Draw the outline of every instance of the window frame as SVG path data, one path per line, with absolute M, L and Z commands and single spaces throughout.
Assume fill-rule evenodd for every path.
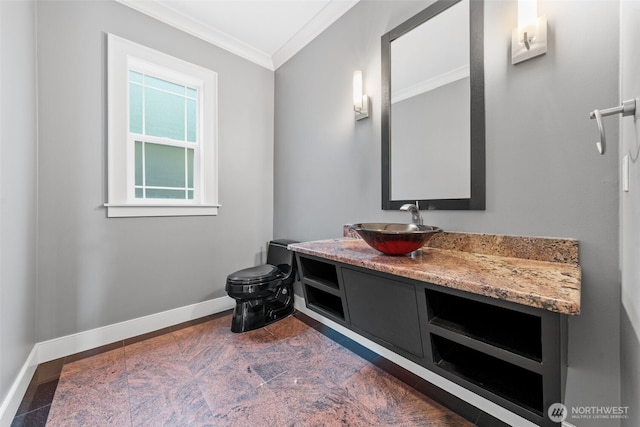
M 217 101 L 217 74 L 213 71 L 111 34 L 107 34 L 108 88 L 108 165 L 107 172 L 108 188 L 107 217 L 120 217 L 218 215 L 218 198 Z M 129 123 L 129 70 L 146 74 L 180 84 L 187 82 L 190 86 L 198 88 L 197 142 L 199 158 L 194 160 L 194 199 L 135 199 L 135 141 L 143 138 L 145 143 L 158 143 L 171 146 L 173 140 L 134 134 L 130 132 Z

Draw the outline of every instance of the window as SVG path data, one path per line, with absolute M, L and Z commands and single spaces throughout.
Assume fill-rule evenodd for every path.
M 110 34 L 108 40 L 108 167 L 109 200 L 107 204 L 108 217 L 199 215 L 217 215 L 217 117 L 216 106 L 217 76 L 214 72 Z

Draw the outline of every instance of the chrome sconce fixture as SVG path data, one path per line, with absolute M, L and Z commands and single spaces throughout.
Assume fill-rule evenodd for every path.
M 370 105 L 370 101 L 369 97 L 365 94 L 363 94 L 363 82 L 362 71 L 358 70 L 353 72 L 353 105 L 355 116 L 355 121 L 360 120 L 369 117 Z
M 512 43 L 511 47 L 512 57 L 512 64 L 516 64 L 546 53 L 547 51 L 547 22 L 546 17 L 537 17 L 537 0 L 518 0 L 518 27 L 512 31 Z

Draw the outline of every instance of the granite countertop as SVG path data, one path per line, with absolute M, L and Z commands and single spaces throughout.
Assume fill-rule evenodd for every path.
M 387 256 L 370 247 L 367 243 L 353 235 L 349 226 L 345 226 L 344 238 L 299 243 L 288 246 L 294 251 L 339 262 L 485 296 L 564 314 L 577 315 L 580 311 L 581 271 L 578 262 L 578 242 L 570 239 L 560 239 L 461 233 L 441 233 L 419 250 L 408 256 Z

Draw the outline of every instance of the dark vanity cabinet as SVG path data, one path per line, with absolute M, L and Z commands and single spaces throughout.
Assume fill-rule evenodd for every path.
M 546 414 L 547 408 L 554 403 L 563 402 L 566 367 L 567 316 L 557 313 L 448 288 L 298 253 L 302 284 L 307 307 L 343 325 L 357 333 L 541 426 L 555 426 Z
M 422 343 L 418 307 L 415 286 L 398 280 L 394 280 L 378 275 L 343 267 L 341 269 L 345 286 L 345 290 L 350 320 L 351 329 L 368 338 L 419 364 L 424 360 L 424 355 Z

